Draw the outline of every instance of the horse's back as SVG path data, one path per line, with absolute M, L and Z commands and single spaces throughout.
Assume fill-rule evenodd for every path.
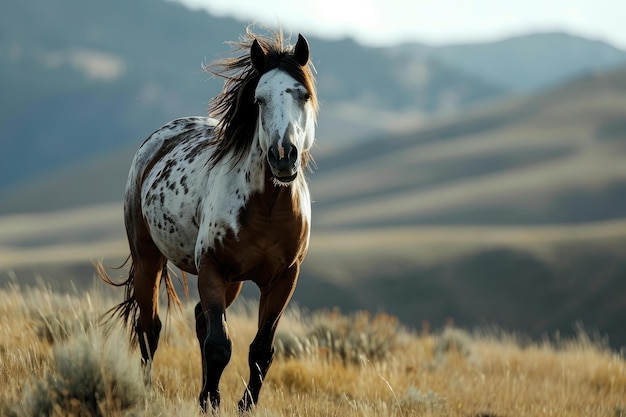
M 198 139 L 201 135 L 210 140 L 213 135 L 212 131 L 215 127 L 217 120 L 206 117 L 186 117 L 173 120 L 164 125 L 149 136 L 140 146 L 135 155 L 131 168 L 130 175 L 136 174 L 139 176 L 146 168 L 155 163 L 183 141 L 185 137 L 194 136 Z

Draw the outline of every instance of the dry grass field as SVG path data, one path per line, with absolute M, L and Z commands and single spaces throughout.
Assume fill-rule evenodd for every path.
M 277 340 L 278 355 L 269 374 L 258 405 L 250 416 L 517 416 L 626 416 L 626 357 L 607 349 L 597 337 L 581 329 L 576 339 L 532 343 L 496 330 L 472 333 L 453 328 L 434 331 L 426 325 L 420 333 L 408 332 L 391 316 L 343 315 L 338 312 L 318 312 L 307 314 L 292 308 L 280 324 Z M 153 383 L 148 389 L 143 386 L 138 353 L 129 349 L 126 339 L 119 331 L 104 337 L 96 319 L 117 301 L 96 288 L 88 293 L 60 294 L 44 289 L 23 289 L 12 287 L 0 292 L 0 416 L 193 416 L 199 414 L 196 403 L 200 377 L 200 359 L 192 321 L 192 303 L 181 313 L 172 313 L 155 359 Z M 222 378 L 222 416 L 237 416 L 235 404 L 242 392 L 247 374 L 247 348 L 255 333 L 256 303 L 238 299 L 228 317 L 234 348 L 232 359 Z

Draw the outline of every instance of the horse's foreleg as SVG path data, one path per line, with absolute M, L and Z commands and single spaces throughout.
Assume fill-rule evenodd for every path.
M 249 357 L 250 378 L 246 390 L 238 404 L 240 413 L 247 411 L 257 403 L 262 385 L 273 360 L 274 353 L 273 340 L 278 323 L 293 293 L 300 267 L 296 265 L 286 271 L 281 278 L 269 285 L 261 288 L 261 294 L 259 304 L 259 327 L 255 338 L 250 346 Z
M 203 375 L 202 387 L 199 397 L 200 406 L 205 412 L 209 403 L 213 409 L 219 408 L 220 401 L 219 382 L 223 371 L 230 359 L 232 348 L 232 343 L 227 331 L 225 318 L 226 298 L 226 290 L 228 285 L 213 266 L 202 265 L 198 277 L 198 285 L 200 297 L 200 302 L 196 307 L 196 330 L 201 352 Z
M 203 344 L 207 337 L 208 325 L 206 317 L 203 311 L 202 305 L 199 301 L 195 307 L 196 331 L 202 353 L 204 356 Z M 234 302 L 240 291 L 243 283 L 240 282 L 229 284 L 225 295 L 226 307 L 230 306 Z M 204 388 L 207 384 L 207 370 L 204 364 L 204 358 L 203 363 L 202 387 Z M 206 395 L 203 400 L 201 397 L 200 403 L 206 403 Z

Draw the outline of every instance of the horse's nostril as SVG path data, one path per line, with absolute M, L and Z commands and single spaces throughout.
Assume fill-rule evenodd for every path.
M 298 156 L 297 149 L 295 146 L 291 145 L 290 146 L 287 156 L 288 161 L 292 164 L 295 164 L 296 161 Z
M 277 165 L 278 161 L 278 152 L 277 147 L 273 146 L 271 146 L 268 153 L 267 158 L 268 156 L 268 162 L 272 165 Z

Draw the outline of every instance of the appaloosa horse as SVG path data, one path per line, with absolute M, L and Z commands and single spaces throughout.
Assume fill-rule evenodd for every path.
M 225 79 L 224 89 L 211 103 L 210 117 L 190 117 L 174 120 L 153 133 L 139 148 L 132 163 L 125 192 L 124 217 L 130 249 L 131 265 L 127 281 L 115 285 L 126 286 L 126 300 L 113 309 L 134 330 L 148 377 L 153 356 L 157 349 L 161 326 L 158 303 L 160 281 L 165 283 L 169 301 L 179 302 L 167 270 L 168 262 L 191 274 L 197 274 L 200 300 L 195 309 L 197 335 L 201 349 L 203 376 L 199 402 L 204 411 L 210 405 L 217 410 L 220 403 L 219 380 L 231 356 L 232 343 L 226 326 L 225 309 L 236 299 L 244 280 L 254 281 L 260 289 L 258 331 L 250 346 L 249 359 L 250 378 L 238 407 L 243 412 L 257 403 L 260 390 L 273 358 L 273 340 L 277 325 L 292 295 L 309 242 L 311 213 L 310 196 L 304 173 L 314 139 L 317 110 L 316 94 L 307 41 L 300 34 L 295 46 L 285 45 L 281 32 L 269 37 L 259 37 L 248 31 L 245 37 L 234 43 L 241 55 L 220 60 L 208 68 L 210 72 Z M 109 283 L 114 284 L 100 265 L 100 276 Z

